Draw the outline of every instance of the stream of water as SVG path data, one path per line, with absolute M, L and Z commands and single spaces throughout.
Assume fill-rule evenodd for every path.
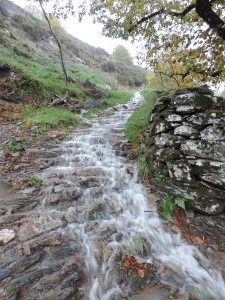
M 164 228 L 162 221 L 156 212 L 149 213 L 145 211 L 154 211 L 155 209 L 147 200 L 147 193 L 144 186 L 137 181 L 136 170 L 132 172 L 128 171 L 129 162 L 123 157 L 116 155 L 113 145 L 123 139 L 124 126 L 127 120 L 139 103 L 143 100 L 138 92 L 128 105 L 119 105 L 112 115 L 105 114 L 97 117 L 91 122 L 91 128 L 78 130 L 72 135 L 70 140 L 63 143 L 63 154 L 60 160 L 60 165 L 47 169 L 45 176 L 49 177 L 51 173 L 63 173 L 63 179 L 69 186 L 78 188 L 82 190 L 82 196 L 78 199 L 75 207 L 67 208 L 67 212 L 75 212 L 77 218 L 64 229 L 64 234 L 72 236 L 71 247 L 78 248 L 85 257 L 85 261 L 87 282 L 84 300 L 110 300 L 114 294 L 120 294 L 126 297 L 129 293 L 129 286 L 124 286 L 115 271 L 115 261 L 118 254 L 124 251 L 122 247 L 123 241 L 126 245 L 133 243 L 135 248 L 135 239 L 145 241 L 146 245 L 138 245 L 144 252 L 144 258 L 147 263 L 157 262 L 161 269 L 167 267 L 170 271 L 169 276 L 157 273 L 161 281 L 171 283 L 177 287 L 185 299 L 189 299 L 189 289 L 195 290 L 200 299 L 208 300 L 215 299 L 220 300 L 225 299 L 225 285 L 220 272 L 212 268 L 209 261 L 202 255 L 196 247 L 187 244 L 181 240 L 179 234 L 173 234 Z M 42 205 L 45 206 L 46 197 Z M 142 250 L 137 248 L 137 252 Z

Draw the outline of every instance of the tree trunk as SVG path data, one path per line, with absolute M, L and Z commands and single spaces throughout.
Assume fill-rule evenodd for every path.
M 65 79 L 65 83 L 67 84 L 68 80 L 68 76 L 66 70 L 64 62 L 62 50 L 62 46 L 60 41 L 52 26 L 45 10 L 43 7 L 42 2 L 42 0 L 40 0 L 38 1 L 42 10 L 44 16 L 48 24 L 49 28 L 53 35 L 57 44 L 59 49 L 60 55 L 61 64 Z

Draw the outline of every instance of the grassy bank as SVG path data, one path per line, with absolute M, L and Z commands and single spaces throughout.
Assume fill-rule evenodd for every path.
M 147 89 L 146 89 L 141 92 L 141 93 L 144 97 L 144 102 L 132 115 L 128 120 L 126 127 L 125 133 L 128 140 L 132 142 L 137 142 L 140 135 L 142 131 L 146 129 L 147 126 L 150 113 L 154 105 L 155 101 L 155 92 L 151 90 Z
M 59 107 L 44 107 L 34 108 L 31 106 L 27 106 L 23 108 L 22 116 L 24 120 L 27 124 L 40 126 L 42 129 L 55 128 L 59 127 L 60 126 L 65 126 L 74 125 L 78 123 L 78 119 L 76 115 L 67 109 Z
M 155 102 L 156 96 L 155 92 L 149 89 L 144 89 L 141 93 L 144 97 L 144 101 L 142 105 L 136 110 L 128 120 L 126 125 L 125 134 L 128 140 L 133 143 L 133 153 L 137 159 L 139 172 L 139 176 L 142 180 L 148 178 L 148 174 L 149 172 L 146 160 L 146 157 L 142 150 L 140 145 L 143 141 L 144 137 L 144 133 L 147 127 L 150 114 Z
M 116 90 L 110 98 L 103 99 L 108 105 L 112 106 L 120 104 L 124 104 L 128 102 L 133 96 L 135 92 L 134 90 L 130 89 L 122 89 L 120 90 Z

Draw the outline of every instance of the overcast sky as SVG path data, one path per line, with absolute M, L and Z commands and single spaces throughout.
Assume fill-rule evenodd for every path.
M 124 41 L 120 39 L 111 39 L 101 35 L 102 24 L 93 24 L 92 20 L 86 16 L 80 24 L 74 17 L 70 17 L 65 21 L 61 20 L 62 25 L 67 31 L 69 33 L 85 42 L 96 47 L 100 47 L 104 49 L 111 54 L 113 50 L 118 44 L 122 45 L 127 48 L 127 49 L 134 58 L 136 55 L 136 47 L 127 41 Z M 23 0 L 10 0 L 23 8 L 28 5 L 32 3 L 31 1 Z

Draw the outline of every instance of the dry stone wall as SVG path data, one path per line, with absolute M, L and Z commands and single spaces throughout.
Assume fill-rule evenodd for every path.
M 146 136 L 146 151 L 147 160 L 150 172 L 150 179 L 155 189 L 161 192 L 183 197 L 186 201 L 187 206 L 195 210 L 208 214 L 213 215 L 221 213 L 225 210 L 225 100 L 220 97 L 215 97 L 212 91 L 205 86 L 197 88 L 194 88 L 172 91 L 158 98 L 150 118 L 149 127 Z

